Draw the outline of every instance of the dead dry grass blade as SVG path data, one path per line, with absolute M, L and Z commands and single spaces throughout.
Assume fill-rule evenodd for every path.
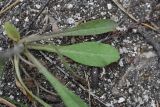
M 17 106 L 13 104 L 3 98 L 0 97 L 0 104 L 4 104 L 5 105 L 8 107 L 15 107 Z
M 29 95 L 33 97 L 31 98 L 33 98 L 45 107 L 51 107 L 51 106 L 41 99 L 33 94 L 24 83 L 22 79 L 20 74 L 19 63 L 19 59 L 15 54 L 14 59 L 15 68 L 17 79 L 18 79 L 20 83 Z
M 20 0 L 16 0 L 16 1 L 2 10 L 0 12 L 0 17 L 6 12 L 17 5 L 22 1 Z

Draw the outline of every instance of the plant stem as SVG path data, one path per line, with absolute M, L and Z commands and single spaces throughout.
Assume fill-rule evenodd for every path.
M 24 83 L 21 77 L 19 69 L 19 59 L 15 54 L 14 59 L 14 61 L 16 73 L 17 77 L 19 81 L 23 87 L 27 92 L 29 94 L 36 100 L 40 103 L 45 107 L 51 107 L 51 106 L 36 96 L 30 91 Z

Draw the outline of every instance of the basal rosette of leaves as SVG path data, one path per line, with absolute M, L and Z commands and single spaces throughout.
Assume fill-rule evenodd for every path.
M 50 73 L 48 69 L 41 64 L 38 59 L 34 57 L 34 55 L 28 50 L 38 50 L 57 53 L 59 56 L 63 56 L 67 57 L 80 64 L 97 67 L 103 67 L 117 61 L 120 57 L 118 50 L 114 47 L 108 44 L 100 43 L 92 41 L 90 42 L 86 42 L 69 45 L 64 46 L 60 46 L 48 44 L 39 44 L 34 42 L 36 41 L 43 40 L 47 40 L 51 38 L 56 38 L 64 36 L 89 36 L 96 35 L 109 32 L 114 31 L 116 30 L 117 24 L 113 21 L 109 19 L 97 19 L 99 20 L 94 20 L 83 23 L 77 26 L 63 31 L 64 32 L 59 32 L 55 34 L 54 33 L 46 36 L 40 35 L 31 35 L 27 37 L 21 39 L 20 34 L 17 30 L 16 27 L 9 22 L 4 23 L 4 28 L 8 37 L 8 38 L 12 40 L 14 44 L 14 47 L 3 52 L 0 51 L 1 55 L 6 53 L 9 52 L 10 56 L 5 55 L 6 58 L 11 58 L 12 54 L 14 57 L 14 64 L 17 77 L 17 79 L 20 83 L 24 89 L 32 98 L 36 100 L 45 107 L 52 107 L 40 98 L 36 96 L 28 89 L 24 83 L 22 78 L 21 77 L 21 72 L 19 68 L 19 60 L 22 58 L 18 57 L 22 54 L 24 55 L 29 59 L 27 60 L 31 61 L 41 74 L 50 82 L 51 86 L 55 89 L 57 93 L 61 98 L 66 106 L 69 107 L 88 107 L 88 106 L 80 97 L 76 95 L 65 86 L 57 80 L 55 76 Z M 0 64 L 0 70 L 3 71 L 3 68 L 1 68 L 5 65 L 1 61 Z M 1 57 L 0 57 L 1 60 L 3 58 Z

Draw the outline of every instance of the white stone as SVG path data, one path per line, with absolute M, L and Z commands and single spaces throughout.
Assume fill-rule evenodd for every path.
M 0 47 L 0 51 L 4 50 L 2 49 L 4 48 Z
M 137 29 L 132 29 L 133 34 L 134 33 L 137 33 Z
M 135 53 L 136 52 L 138 48 L 135 46 L 134 49 Z
M 143 97 L 146 102 L 148 102 L 149 98 L 149 96 L 148 95 L 144 95 Z
M 68 18 L 67 21 L 68 24 L 74 24 L 75 22 L 76 21 L 72 18 Z
M 133 91 L 132 87 L 131 89 L 130 87 L 128 91 L 130 92 L 128 93 L 130 93 L 134 92 Z
M 123 50 L 124 49 L 120 48 L 119 49 L 120 54 L 123 54 Z
M 151 107 L 157 107 L 156 103 L 153 99 L 151 102 Z
M 10 86 L 12 84 L 10 83 L 6 84 Z
M 126 100 L 122 97 L 120 97 L 118 101 L 118 103 L 121 103 L 125 101 Z
M 122 68 L 124 66 L 123 61 L 124 60 L 120 59 L 119 64 Z
M 25 22 L 29 22 L 29 18 L 27 16 L 24 20 Z
M 14 99 L 14 96 L 12 95 L 9 96 L 10 99 Z
M 87 4 L 91 5 L 94 5 L 94 2 L 90 2 Z
M 69 9 L 73 8 L 73 4 L 67 4 L 67 8 Z
M 104 15 L 106 15 L 106 12 L 101 12 L 102 17 Z
M 3 93 L 0 89 L 0 95 L 4 94 Z
M 127 31 L 127 30 L 126 26 L 122 26 L 124 27 L 117 27 L 115 28 L 119 31 Z M 115 21 L 115 20 L 114 19 L 114 21 Z M 116 20 L 116 22 L 117 22 L 117 21 Z
M 157 83 L 160 84 L 160 79 L 159 80 L 158 78 Z
M 59 8 L 60 6 L 58 3 L 57 7 Z
M 126 39 L 124 39 L 123 42 L 126 43 L 131 43 L 131 41 Z
M 99 98 L 103 100 L 106 99 L 106 94 L 104 94 Z
M 42 8 L 41 7 L 41 5 L 37 4 L 34 6 L 38 9 Z
M 15 19 L 16 22 L 19 22 L 19 19 Z
M 112 5 L 111 4 L 107 4 L 107 7 L 109 10 L 112 9 Z
M 128 53 L 128 51 L 126 47 L 122 47 L 122 52 L 124 53 Z

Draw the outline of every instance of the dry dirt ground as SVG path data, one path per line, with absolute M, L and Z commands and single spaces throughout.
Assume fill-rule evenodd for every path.
M 71 67 L 77 71 L 76 73 L 79 77 L 84 78 L 84 82 L 76 78 L 70 79 L 69 72 L 65 69 L 56 55 L 43 52 L 34 51 L 33 53 L 40 59 L 42 63 L 46 63 L 45 65 L 59 80 L 83 99 L 92 107 L 159 107 L 160 101 L 160 75 L 159 60 L 160 52 L 158 51 L 160 46 L 159 42 L 160 34 L 158 30 L 154 30 L 146 26 L 141 26 L 143 22 L 159 30 L 160 26 L 160 0 L 118 0 L 118 3 L 124 10 L 129 12 L 129 14 L 123 12 L 121 8 L 114 3 L 115 0 L 21 0 L 23 1 L 7 12 L 0 16 L 0 49 L 7 49 L 9 41 L 4 32 L 2 26 L 5 21 L 11 21 L 19 30 L 22 36 L 38 33 L 41 34 L 49 32 L 54 32 L 77 25 L 79 23 L 94 19 L 104 18 L 104 19 L 108 18 L 112 19 L 118 23 L 119 27 L 117 31 L 96 36 L 88 37 L 74 37 L 55 39 L 51 41 L 39 41 L 42 43 L 69 44 L 86 41 L 96 41 L 110 44 L 116 47 L 119 51 L 121 56 L 118 62 L 102 68 L 89 67 L 78 64 L 67 59 Z M 0 82 L 0 96 L 15 101 L 11 101 L 18 107 L 24 107 L 20 103 L 24 104 L 28 107 L 36 107 L 37 103 L 31 103 L 25 95 L 21 92 L 15 83 L 15 77 L 14 68 L 12 65 L 11 60 L 6 62 L 3 76 Z M 39 96 L 55 107 L 64 107 L 63 103 L 57 96 L 53 95 L 54 90 L 50 86 L 45 80 L 43 76 L 33 69 L 25 64 L 23 64 L 23 71 L 26 71 L 31 77 L 22 74 L 25 82 L 31 90 L 35 90 L 39 89 Z M 16 1 L 14 0 L 5 0 L 0 3 L 0 9 L 2 9 Z M 90 89 L 90 94 L 83 89 L 80 85 L 83 85 L 86 89 Z M 137 23 L 130 17 L 127 15 L 132 15 L 137 19 Z M 33 84 L 35 79 L 39 85 L 37 87 Z M 0 107 L 5 107 L 5 105 L 0 105 Z M 88 84 L 84 83 L 88 82 Z

